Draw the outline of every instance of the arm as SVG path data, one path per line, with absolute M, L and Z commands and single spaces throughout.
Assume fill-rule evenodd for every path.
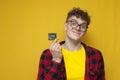
M 86 78 L 86 80 L 88 79 L 93 80 L 105 80 L 105 76 L 104 65 L 103 57 L 100 51 L 96 49 L 90 49 L 92 50 L 88 49 L 90 50 L 89 53 L 90 51 L 88 58 L 87 59 L 88 63 L 87 61 L 88 67 L 87 65 L 88 73 L 85 75 L 87 75 Z
M 58 76 L 59 70 L 61 64 L 56 62 L 52 60 L 52 56 L 49 50 L 47 50 L 43 52 L 40 59 L 39 66 L 38 75 L 37 80 L 58 80 Z
M 105 75 L 104 62 L 103 57 L 100 51 L 98 51 L 100 55 L 98 62 L 98 69 L 99 71 L 98 76 L 98 80 L 105 80 Z
M 62 57 L 61 49 L 62 47 L 58 42 L 57 43 L 58 39 L 55 39 L 51 44 L 48 50 L 45 50 L 41 56 L 39 65 L 38 80 L 59 80 L 62 73 L 60 73 L 61 68 L 59 68 L 63 65 L 61 65 Z

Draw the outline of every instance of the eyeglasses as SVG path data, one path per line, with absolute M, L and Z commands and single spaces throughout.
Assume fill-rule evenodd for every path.
M 68 20 L 68 24 L 69 23 L 71 27 L 80 27 L 78 28 L 82 31 L 86 31 L 87 27 L 88 29 L 87 23 L 78 24 L 78 22 L 76 20 L 72 19 L 73 20 Z

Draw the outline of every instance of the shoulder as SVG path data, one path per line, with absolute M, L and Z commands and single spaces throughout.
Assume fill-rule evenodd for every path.
M 102 64 L 104 68 L 104 59 L 102 54 L 101 51 L 93 47 L 89 46 L 88 46 L 84 44 L 84 49 L 85 47 L 87 61 L 95 65 L 100 64 L 101 66 Z
M 49 49 L 45 49 L 42 53 L 40 58 L 43 59 L 48 59 L 48 60 L 52 58 L 52 56 Z
M 91 56 L 102 57 L 102 53 L 99 49 L 89 46 L 84 43 L 82 43 L 84 47 L 87 54 L 87 55 Z

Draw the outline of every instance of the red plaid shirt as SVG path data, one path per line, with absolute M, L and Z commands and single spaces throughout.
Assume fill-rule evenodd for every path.
M 45 50 L 42 54 L 40 58 L 39 67 L 37 80 L 67 80 L 66 75 L 66 73 L 64 60 L 63 58 L 61 63 L 59 63 L 52 61 L 52 56 L 48 48 L 47 50 Z M 104 64 L 103 58 L 101 52 L 98 50 L 94 48 L 87 46 L 83 43 L 81 44 L 84 46 L 86 53 L 86 60 L 85 75 L 84 80 L 105 80 Z

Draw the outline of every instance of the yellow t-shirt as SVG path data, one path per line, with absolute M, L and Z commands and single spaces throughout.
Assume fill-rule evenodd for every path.
M 81 46 L 81 49 L 77 51 L 73 52 L 69 51 L 64 48 L 62 48 L 62 51 L 64 59 L 66 71 L 67 76 L 67 80 L 84 80 L 85 70 L 85 61 L 86 59 L 85 50 L 83 46 Z

